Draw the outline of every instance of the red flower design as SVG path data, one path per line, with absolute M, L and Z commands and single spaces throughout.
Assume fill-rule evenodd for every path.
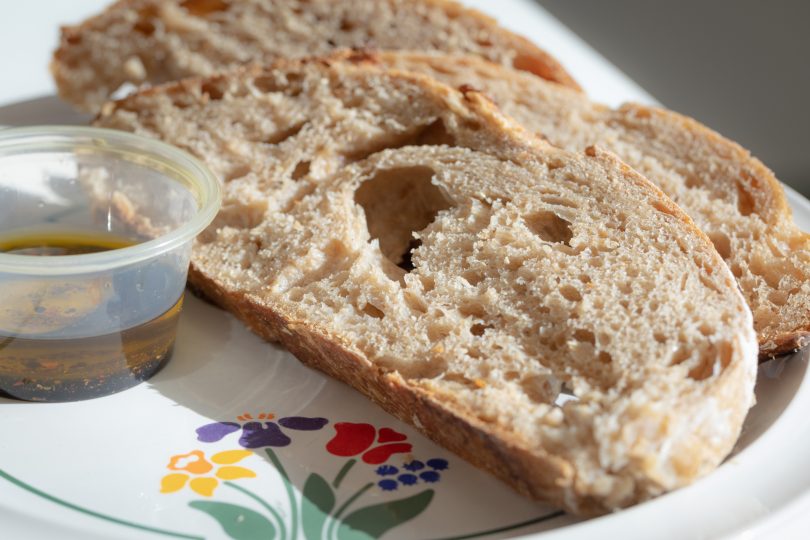
M 333 455 L 344 457 L 355 456 L 362 453 L 361 459 L 368 464 L 376 465 L 384 463 L 395 453 L 409 453 L 412 449 L 412 444 L 405 442 L 408 437 L 389 428 L 382 428 L 378 431 L 371 424 L 342 422 L 334 424 L 336 435 L 327 443 L 326 448 Z M 371 448 L 376 440 L 379 445 Z

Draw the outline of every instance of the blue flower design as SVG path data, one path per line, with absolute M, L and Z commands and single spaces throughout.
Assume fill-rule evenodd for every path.
M 421 481 L 427 483 L 435 483 L 441 481 L 441 471 L 449 469 L 449 464 L 446 459 L 438 458 L 433 458 L 423 462 L 415 459 L 403 464 L 401 468 L 409 472 L 398 474 L 400 469 L 391 465 L 382 465 L 375 470 L 376 474 L 380 476 L 389 477 L 397 475 L 396 478 L 385 478 L 377 483 L 384 491 L 392 491 L 397 489 L 399 485 L 406 486 L 412 486 L 417 484 Z
M 446 459 L 434 458 L 427 461 L 427 465 L 433 469 L 439 471 L 446 470 L 449 465 Z
M 426 471 L 419 474 L 419 477 L 424 481 L 430 483 L 434 483 L 440 481 L 440 474 L 435 471 Z
M 392 491 L 396 490 L 398 486 L 398 482 L 393 479 L 383 479 L 378 482 L 379 487 L 385 491 Z
M 376 474 L 380 476 L 388 476 L 397 474 L 399 471 L 396 466 L 386 465 L 382 465 L 375 470 Z
M 399 482 L 405 485 L 413 485 L 417 483 L 418 479 L 415 475 L 411 474 L 403 474 L 398 477 Z
M 426 466 L 422 462 L 417 460 L 414 460 L 410 462 L 403 465 L 404 468 L 410 471 L 417 471 L 422 469 Z

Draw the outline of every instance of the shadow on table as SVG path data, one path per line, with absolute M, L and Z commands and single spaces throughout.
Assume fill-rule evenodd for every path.
M 93 115 L 76 111 L 67 104 L 54 95 L 49 95 L 10 104 L 0 107 L 0 126 L 7 126 L 14 127 L 40 125 L 88 125 Z

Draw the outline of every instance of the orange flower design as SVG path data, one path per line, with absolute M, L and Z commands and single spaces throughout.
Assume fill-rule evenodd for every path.
M 242 478 L 251 478 L 257 476 L 252 470 L 239 466 L 234 465 L 253 453 L 247 450 L 233 450 L 225 451 L 214 454 L 207 460 L 204 453 L 198 449 L 186 454 L 181 454 L 172 456 L 167 467 L 171 471 L 183 471 L 168 474 L 161 479 L 161 493 L 172 493 L 180 490 L 187 484 L 192 491 L 206 497 L 210 497 L 219 484 L 219 480 L 234 480 Z

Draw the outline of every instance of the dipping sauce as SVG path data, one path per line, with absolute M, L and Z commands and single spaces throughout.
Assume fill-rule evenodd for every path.
M 144 303 L 161 299 L 165 305 L 165 294 L 177 294 L 170 275 L 171 269 L 162 264 L 151 264 L 132 270 L 94 278 L 65 276 L 48 278 L 23 276 L 4 282 L 0 307 L 0 396 L 32 401 L 71 401 L 103 396 L 129 388 L 149 378 L 165 365 L 172 353 L 183 297 L 175 298 L 171 306 L 152 319 L 132 325 L 127 314 L 143 310 Z M 61 232 L 57 233 L 39 233 L 0 237 L 0 253 L 53 258 L 53 264 L 58 266 L 60 256 L 103 252 L 135 245 L 137 241 L 105 233 Z

